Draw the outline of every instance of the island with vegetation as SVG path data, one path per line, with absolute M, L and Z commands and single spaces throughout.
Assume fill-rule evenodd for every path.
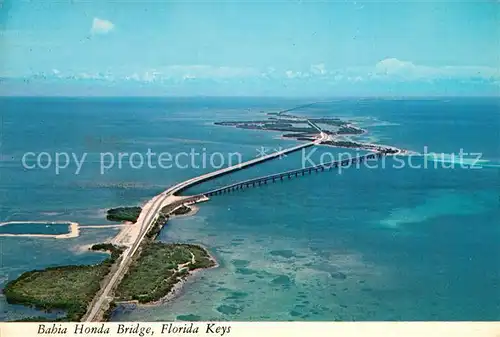
M 122 207 L 109 209 L 106 216 L 107 220 L 112 221 L 116 221 L 121 222 L 125 221 L 135 223 L 137 220 L 143 208 L 135 206 L 137 207 Z
M 323 132 L 329 135 L 333 138 L 337 136 L 361 135 L 368 131 L 356 126 L 350 121 L 341 119 L 336 117 L 324 117 L 306 118 L 284 113 L 269 113 L 270 117 L 266 120 L 226 121 L 215 122 L 214 125 L 226 126 L 230 126 L 243 129 L 251 129 L 272 131 L 287 132 L 282 136 L 285 138 L 292 138 L 298 140 L 314 140 L 318 134 L 318 130 L 314 125 L 322 128 Z M 353 147 L 349 145 L 345 147 Z
M 115 292 L 115 298 L 118 303 L 134 301 L 142 304 L 155 302 L 161 300 L 171 293 L 177 284 L 183 280 L 191 273 L 195 270 L 214 267 L 216 264 L 206 250 L 199 246 L 188 244 L 169 244 L 158 242 L 151 242 L 144 245 L 143 250 L 139 257 L 135 260 Z
M 269 117 L 265 120 L 227 121 L 214 122 L 215 125 L 226 126 L 230 126 L 243 129 L 250 129 L 285 132 L 281 137 L 303 141 L 313 141 L 319 138 L 320 129 L 322 133 L 328 135 L 328 139 L 321 142 L 322 145 L 342 148 L 359 149 L 390 154 L 409 154 L 407 150 L 401 149 L 391 146 L 361 142 L 352 138 L 366 133 L 368 131 L 356 125 L 351 121 L 341 119 L 337 117 L 314 117 L 308 118 L 286 113 L 296 108 L 279 112 L 266 113 Z M 307 106 L 313 105 L 309 103 Z
M 153 225 L 147 233 L 141 245 L 140 252 L 134 257 L 130 266 L 120 282 L 114 292 L 114 299 L 102 317 L 108 321 L 119 304 L 128 303 L 150 304 L 164 300 L 174 293 L 176 288 L 182 285 L 188 276 L 199 270 L 217 267 L 217 262 L 206 249 L 198 245 L 191 244 L 165 243 L 155 241 L 160 232 L 172 214 L 184 214 L 192 209 L 188 206 L 184 205 L 178 208 L 164 207 Z
M 183 205 L 181 206 L 172 212 L 172 215 L 176 215 L 176 216 L 189 214 L 192 210 L 192 208 L 186 205 Z
M 20 304 L 49 312 L 55 310 L 62 310 L 66 312 L 66 316 L 56 320 L 61 321 L 79 321 L 86 312 L 88 306 L 100 288 L 101 281 L 110 272 L 113 265 L 120 258 L 123 248 L 106 243 L 93 245 L 90 249 L 94 251 L 104 251 L 111 255 L 100 263 L 93 265 L 75 265 L 51 267 L 41 270 L 35 270 L 24 273 L 16 279 L 6 284 L 3 291 L 8 303 L 13 304 Z M 24 318 L 23 321 L 47 321 L 46 316 Z
M 52 267 L 41 270 L 35 270 L 24 273 L 16 279 L 7 283 L 3 290 L 8 303 L 28 306 L 47 312 L 62 311 L 67 315 L 55 319 L 42 316 L 24 318 L 20 321 L 44 322 L 51 321 L 82 321 L 92 303 L 100 294 L 103 281 L 116 271 L 125 248 L 116 246 L 110 243 L 100 243 L 89 247 L 92 251 L 109 253 L 109 255 L 104 261 L 93 265 L 75 265 Z M 152 303 L 166 298 L 194 272 L 202 269 L 214 267 L 217 263 L 207 250 L 200 246 L 192 244 L 166 243 L 154 241 L 172 214 L 186 214 L 192 210 L 189 206 L 184 205 L 175 208 L 167 207 L 163 208 L 153 225 L 147 233 L 129 267 L 113 292 L 113 300 L 102 316 L 103 320 L 109 320 L 117 306 L 124 302 Z M 133 214 L 140 208 L 128 207 L 114 209 L 108 212 L 121 219 Z

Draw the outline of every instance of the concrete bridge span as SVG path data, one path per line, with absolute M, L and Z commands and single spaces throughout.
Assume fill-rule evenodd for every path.
M 367 160 L 372 160 L 380 158 L 384 155 L 384 153 L 378 152 L 339 161 L 335 161 L 293 170 L 282 172 L 275 174 L 263 176 L 242 181 L 228 185 L 208 191 L 199 195 L 208 197 L 228 193 L 246 188 L 255 187 L 269 183 L 273 183 L 279 181 L 287 180 L 315 172 L 320 172 L 332 170 L 332 169 L 344 166 L 349 166 L 357 163 L 361 163 Z

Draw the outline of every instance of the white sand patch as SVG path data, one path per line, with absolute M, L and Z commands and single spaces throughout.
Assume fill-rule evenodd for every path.
M 473 214 L 482 212 L 485 208 L 481 203 L 478 203 L 476 199 L 466 195 L 446 192 L 428 197 L 425 202 L 414 207 L 397 209 L 392 211 L 389 217 L 380 221 L 380 224 L 385 227 L 396 228 L 404 224 L 424 222 L 429 219 L 445 215 L 453 214 L 457 215 L 464 214 Z
M 323 284 L 327 282 L 331 277 L 330 273 L 323 271 L 315 269 L 307 268 L 303 268 L 305 269 L 298 270 L 295 275 L 295 282 L 305 284 L 309 284 L 312 282 Z

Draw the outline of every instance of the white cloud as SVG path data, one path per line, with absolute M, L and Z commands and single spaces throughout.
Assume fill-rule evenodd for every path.
M 173 65 L 160 68 L 155 70 L 155 77 L 161 79 L 169 78 L 172 79 L 178 78 L 183 79 L 192 79 L 196 78 L 205 79 L 215 79 L 234 78 L 255 76 L 259 76 L 260 72 L 255 69 L 251 68 L 230 67 L 224 66 L 198 65 Z
M 110 32 L 110 31 L 114 29 L 114 24 L 110 21 L 102 19 L 97 18 L 93 18 L 92 26 L 90 32 L 92 34 L 106 34 Z
M 285 76 L 290 79 L 297 78 L 305 78 L 310 76 L 311 75 L 307 72 L 305 72 L 288 70 L 286 71 L 285 72 Z
M 397 78 L 407 80 L 418 80 L 453 79 L 465 79 L 478 78 L 488 80 L 500 79 L 500 68 L 480 66 L 431 66 L 419 65 L 409 61 L 402 61 L 395 58 L 389 58 L 381 61 L 376 64 L 373 73 L 374 77 L 379 77 Z
M 401 61 L 395 58 L 388 58 L 378 62 L 375 66 L 375 72 L 381 74 L 389 75 L 408 74 L 414 72 L 416 67 L 412 62 L 405 61 Z
M 364 81 L 364 78 L 361 76 L 355 76 L 353 77 L 347 77 L 347 80 L 350 82 L 355 82 L 353 83 Z
M 324 64 L 314 64 L 316 65 L 311 65 L 311 72 L 316 75 L 323 75 L 327 73 L 326 68 Z
M 141 81 L 141 76 L 139 75 L 140 74 L 134 73 L 129 76 L 125 76 L 124 79 L 127 80 Z
M 52 69 L 34 74 L 27 74 L 26 77 L 84 80 L 117 81 L 123 80 L 150 83 L 178 83 L 192 80 L 225 83 L 248 80 L 277 81 L 303 81 L 307 78 L 311 83 L 320 82 L 341 84 L 345 83 L 366 83 L 371 81 L 404 82 L 418 81 L 423 82 L 430 82 L 442 80 L 452 80 L 462 83 L 471 82 L 482 82 L 496 85 L 500 84 L 500 68 L 481 66 L 434 66 L 420 65 L 410 61 L 406 61 L 395 58 L 386 58 L 371 66 L 345 68 L 339 69 L 327 69 L 324 64 L 315 64 L 303 69 L 278 69 L 271 67 L 262 69 L 247 67 L 218 66 L 210 65 L 172 65 L 153 68 L 139 68 L 133 69 L 127 68 L 108 70 L 104 72 L 97 72 L 93 69 L 82 69 L 77 72 L 65 69 Z M 13 75 L 4 75 L 11 78 Z
M 172 65 L 157 70 L 157 74 L 159 78 L 172 78 L 195 79 L 193 78 L 202 79 L 226 79 L 233 78 L 256 77 L 262 75 L 257 69 L 244 67 L 213 66 L 209 65 Z

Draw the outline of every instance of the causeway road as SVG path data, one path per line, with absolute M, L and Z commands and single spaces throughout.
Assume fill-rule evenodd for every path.
M 163 207 L 179 203 L 179 207 L 182 205 L 182 197 L 175 196 L 175 194 L 197 184 L 231 172 L 252 166 L 311 146 L 318 145 L 322 142 L 328 139 L 328 135 L 321 131 L 318 138 L 314 141 L 305 143 L 279 151 L 222 169 L 198 176 L 182 182 L 171 187 L 165 191 L 149 200 L 143 207 L 141 212 L 134 226 L 136 230 L 130 234 L 129 239 L 128 248 L 124 251 L 120 263 L 112 275 L 107 278 L 107 282 L 103 286 L 92 302 L 83 320 L 91 322 L 100 320 L 104 311 L 104 306 L 109 304 L 113 297 L 112 293 L 121 278 L 126 272 L 132 258 L 139 248 L 146 235 L 153 225 Z

